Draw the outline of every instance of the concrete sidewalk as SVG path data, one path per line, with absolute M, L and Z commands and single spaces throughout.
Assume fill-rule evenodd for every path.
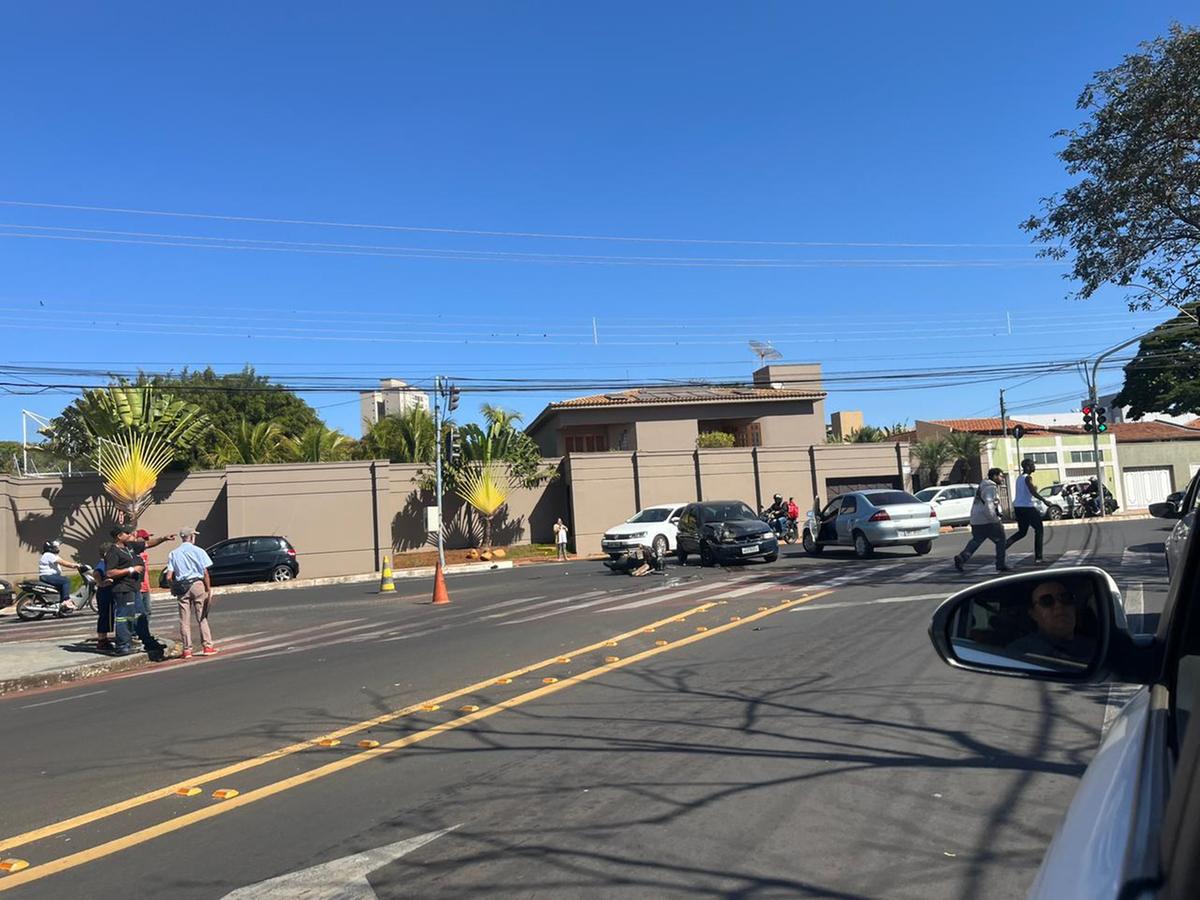
M 145 653 L 140 651 L 125 657 L 114 657 L 103 655 L 96 650 L 95 638 L 60 637 L 50 640 L 4 644 L 0 655 L 0 695 L 85 679 L 105 674 L 139 668 L 153 664 Z

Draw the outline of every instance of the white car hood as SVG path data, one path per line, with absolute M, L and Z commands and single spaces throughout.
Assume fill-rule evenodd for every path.
M 623 523 L 607 530 L 605 534 L 620 536 L 642 532 L 647 532 L 661 529 L 667 522 L 655 522 L 653 523 Z

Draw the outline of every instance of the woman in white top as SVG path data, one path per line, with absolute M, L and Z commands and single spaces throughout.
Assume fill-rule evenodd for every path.
M 1032 475 L 1036 468 L 1034 461 L 1026 458 L 1021 464 L 1022 474 L 1017 478 L 1013 507 L 1018 530 L 1007 539 L 1006 547 L 1010 547 L 1023 538 L 1032 527 L 1034 533 L 1035 564 L 1043 564 L 1043 536 L 1044 528 L 1041 514 L 1035 505 L 1035 499 L 1044 505 L 1048 505 L 1047 501 L 1041 496 L 1033 482 Z
M 566 561 L 568 557 L 567 554 L 568 532 L 567 526 L 563 522 L 561 518 L 558 518 L 554 526 L 557 548 L 557 559 L 560 561 Z
M 60 558 L 58 554 L 60 543 L 52 540 L 45 543 L 43 547 L 43 552 L 39 558 L 39 581 L 57 587 L 62 603 L 68 608 L 74 608 L 69 600 L 70 594 L 70 580 L 62 574 L 61 567 L 78 569 L 77 565 Z

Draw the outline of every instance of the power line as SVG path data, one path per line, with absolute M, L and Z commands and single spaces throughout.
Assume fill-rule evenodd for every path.
M 245 223 L 282 225 L 491 237 L 668 244 L 811 247 L 884 248 L 1004 248 L 1037 249 L 1040 245 L 1016 243 L 966 242 L 833 241 L 812 241 L 654 237 L 461 228 L 388 224 L 220 214 L 90 205 L 9 200 L 0 200 L 0 206 L 46 209 Z

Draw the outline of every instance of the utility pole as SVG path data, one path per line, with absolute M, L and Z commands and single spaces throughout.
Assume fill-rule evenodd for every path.
M 1005 390 L 1000 388 L 999 395 L 999 401 L 1006 461 L 1008 456 L 1008 444 L 1007 444 L 1009 433 L 1007 412 L 1005 402 Z M 1012 509 L 1012 495 L 1006 484 L 1006 492 L 1008 512 L 1010 518 L 1013 514 Z
M 433 411 L 435 438 L 435 457 L 436 479 L 437 535 L 438 558 L 441 568 L 445 568 L 444 544 L 443 505 L 442 435 L 440 406 L 441 408 L 443 379 L 440 375 L 435 377 L 435 387 L 433 405 Z

